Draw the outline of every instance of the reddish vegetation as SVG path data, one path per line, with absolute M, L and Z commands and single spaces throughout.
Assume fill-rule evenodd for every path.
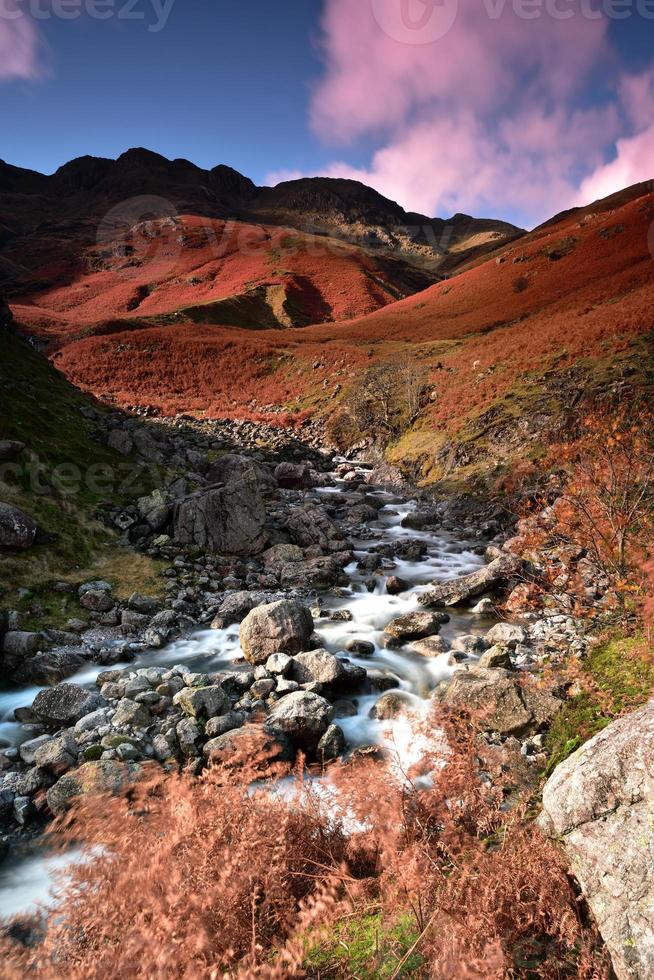
M 553 979 L 604 980 L 610 973 L 593 928 L 587 923 L 557 847 L 545 841 L 519 808 L 504 808 L 499 761 L 462 719 L 445 720 L 451 749 L 444 769 L 433 756 L 424 763 L 439 774 L 430 788 L 421 789 L 369 759 L 343 766 L 336 775 L 341 811 L 332 804 L 332 814 L 309 790 L 303 803 L 288 803 L 263 791 L 247 796 L 215 770 L 200 781 L 174 776 L 132 789 L 130 799 L 81 803 L 69 825 L 67 838 L 100 844 L 106 853 L 78 869 L 69 897 L 51 917 L 44 943 L 28 949 L 5 943 L 3 976 L 101 980 L 118 977 L 269 977 L 315 976 L 306 960 L 309 948 L 334 942 L 333 923 L 378 911 L 389 928 L 404 915 L 412 937 L 405 953 L 391 943 L 373 951 L 365 975 L 400 976 L 411 954 L 420 957 L 420 975 L 441 980 L 455 976 L 487 980 L 536 975 Z M 482 770 L 495 776 L 493 789 L 479 778 Z M 341 957 L 341 969 L 323 975 L 352 976 Z
M 16 317 L 33 330 L 61 340 L 79 335 L 80 328 L 92 327 L 109 319 L 157 316 L 243 294 L 256 288 L 279 288 L 306 323 L 339 320 L 371 312 L 397 298 L 398 286 L 381 261 L 355 247 L 335 241 L 278 228 L 190 216 L 140 224 L 126 241 L 101 244 L 87 251 L 83 261 L 85 269 L 73 282 L 32 294 L 27 302 L 14 305 Z M 39 269 L 39 274 L 55 277 L 56 269 Z M 261 326 L 254 320 L 252 328 Z
M 480 413 L 529 374 L 554 366 L 561 368 L 587 357 L 609 357 L 652 328 L 651 309 L 652 257 L 649 247 L 654 195 L 649 192 L 614 209 L 575 213 L 501 250 L 497 256 L 423 292 L 357 319 L 294 330 L 271 330 L 259 335 L 214 327 L 173 326 L 75 341 L 62 349 L 57 365 L 77 384 L 125 405 L 147 403 L 166 413 L 181 410 L 236 413 L 256 411 L 274 402 L 281 406 L 295 397 L 311 399 L 304 407 L 327 407 L 336 381 L 345 389 L 363 364 L 411 345 L 416 357 L 433 367 L 440 363 L 444 369 L 432 374 L 436 396 L 429 410 L 429 422 L 441 430 L 455 430 L 467 413 Z M 277 261 L 299 274 L 309 269 L 314 282 L 324 277 L 321 295 L 338 319 L 357 306 L 369 309 L 389 298 L 379 294 L 345 245 L 342 257 L 324 258 L 303 253 Z M 185 303 L 218 295 L 218 286 L 208 280 L 198 287 L 167 282 L 142 302 L 137 314 L 163 312 Z M 89 285 L 92 298 L 77 307 L 79 316 L 115 315 L 118 293 L 94 294 L 92 284 L 109 274 L 99 272 L 73 294 Z M 231 290 L 240 288 L 262 263 L 236 254 L 225 258 L 221 267 Z M 68 288 L 37 298 L 52 319 L 64 315 Z M 273 244 L 287 234 L 277 230 L 262 249 L 268 263 Z M 190 250 L 189 270 L 201 270 L 200 253 Z M 149 265 L 137 273 L 145 279 L 156 279 Z M 28 308 L 16 307 L 17 318 L 26 318 Z M 125 303 L 128 288 L 114 285 Z M 64 329 L 59 321 L 51 329 L 55 335 Z

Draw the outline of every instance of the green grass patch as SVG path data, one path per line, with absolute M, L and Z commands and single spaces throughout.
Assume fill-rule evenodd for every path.
M 393 977 L 414 977 L 420 975 L 424 960 L 418 951 L 411 952 L 397 974 L 399 963 L 412 947 L 418 938 L 418 931 L 411 915 L 402 915 L 392 924 L 384 924 L 380 912 L 354 917 L 337 923 L 327 936 L 309 947 L 303 967 L 309 977 L 332 978 L 356 978 L 360 980 L 375 980 Z
M 649 700 L 654 690 L 654 664 L 648 656 L 650 652 L 642 637 L 627 638 L 619 637 L 607 641 L 592 650 L 584 663 L 584 672 L 589 682 L 589 688 L 569 700 L 556 717 L 547 736 L 546 743 L 550 758 L 546 771 L 547 776 L 565 759 L 622 713 L 636 708 Z

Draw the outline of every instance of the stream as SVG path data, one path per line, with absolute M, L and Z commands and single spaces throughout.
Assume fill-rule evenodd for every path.
M 353 618 L 337 622 L 323 617 L 316 620 L 315 629 L 325 649 L 342 656 L 346 643 L 354 638 L 374 643 L 374 655 L 361 658 L 349 653 L 352 663 L 395 677 L 401 689 L 416 699 L 417 716 L 427 714 L 432 690 L 454 672 L 448 652 L 429 658 L 421 655 L 408 644 L 393 650 L 385 645 L 384 627 L 394 618 L 420 609 L 416 596 L 434 581 L 450 580 L 469 573 L 483 565 L 485 560 L 474 550 L 478 543 L 463 542 L 444 531 L 420 531 L 402 527 L 403 519 L 417 508 L 415 501 L 407 501 L 382 490 L 374 493 L 384 504 L 376 520 L 361 527 L 361 537 L 350 536 L 356 558 L 345 570 L 350 584 L 336 595 L 328 592 L 320 596 L 324 615 L 347 609 Z M 70 860 L 70 855 L 48 854 L 38 842 L 12 855 L 0 867 L 0 919 L 30 911 L 38 903 L 47 903 L 57 874 Z M 184 665 L 190 671 L 215 672 L 232 668 L 241 657 L 238 624 L 223 630 L 202 629 L 159 650 L 145 651 L 124 667 Z M 410 766 L 420 754 L 419 739 L 414 738 L 411 719 L 404 715 L 388 722 L 370 718 L 370 710 L 383 692 L 356 697 L 357 714 L 335 718 L 345 734 L 349 750 L 365 746 L 384 745 L 393 749 L 403 766 Z M 17 746 L 34 735 L 29 726 L 17 723 L 12 716 L 17 707 L 31 705 L 40 687 L 0 691 L 0 747 Z M 377 546 L 405 540 L 421 540 L 427 547 L 426 555 L 416 562 L 394 557 L 392 565 L 373 572 L 359 570 L 358 563 Z M 466 610 L 450 609 L 450 621 L 439 631 L 448 649 L 454 639 L 464 634 L 484 634 L 497 620 Z M 347 484 L 338 480 L 330 487 L 307 492 L 307 499 L 323 500 L 353 489 Z M 88 664 L 69 681 L 91 687 L 105 666 Z M 386 593 L 385 582 L 387 575 L 396 575 L 411 585 L 406 592 L 393 596 Z M 375 588 L 370 591 L 371 577 Z

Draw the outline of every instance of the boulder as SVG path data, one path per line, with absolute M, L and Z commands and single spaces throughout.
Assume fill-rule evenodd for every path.
M 209 686 L 196 688 L 186 687 L 173 696 L 173 703 L 178 706 L 188 715 L 197 719 L 207 719 L 226 714 L 230 708 L 230 700 L 221 686 Z
M 240 630 L 240 642 L 246 660 L 254 664 L 265 664 L 269 656 L 278 652 L 294 655 L 308 649 L 313 631 L 313 620 L 310 610 L 299 601 L 286 599 L 269 604 L 259 606 L 252 610 L 242 622 Z
M 75 770 L 64 775 L 47 791 L 46 798 L 50 809 L 55 815 L 65 811 L 71 800 L 76 797 L 93 794 L 117 794 L 128 785 L 136 780 L 141 771 L 139 766 L 133 763 L 126 763 L 110 760 L 100 760 L 85 763 Z
M 539 822 L 545 833 L 562 840 L 569 860 L 611 955 L 618 980 L 649 980 L 654 974 L 654 822 L 652 816 L 652 801 L 654 797 L 654 700 L 646 706 L 615 721 L 556 768 L 543 790 L 543 810 Z
M 264 776 L 279 775 L 289 770 L 295 758 L 295 751 L 290 741 L 282 731 L 269 732 L 261 725 L 249 724 L 228 732 L 210 740 L 203 746 L 203 753 L 207 760 L 216 765 L 222 765 L 230 769 L 247 769 L 251 774 Z
M 338 759 L 345 752 L 346 746 L 346 740 L 343 731 L 339 725 L 331 724 L 319 741 L 316 752 L 317 757 L 320 762 L 324 763 Z
M 78 685 L 65 683 L 40 691 L 37 695 L 32 706 L 33 711 L 45 725 L 57 728 L 63 728 L 72 726 L 83 717 L 105 705 L 104 699 L 96 692 L 88 691 Z
M 344 551 L 344 540 L 340 531 L 327 515 L 321 506 L 314 504 L 307 504 L 291 508 L 286 524 L 286 529 L 293 542 L 304 549 L 314 546 L 319 548 L 324 552 Z
M 486 636 L 486 638 L 491 645 L 498 645 L 514 649 L 517 645 L 525 642 L 526 637 L 525 630 L 520 626 L 516 624 L 506 623 L 499 623 L 490 629 Z
M 419 715 L 419 710 L 416 698 L 405 692 L 397 691 L 389 691 L 382 695 L 370 710 L 369 717 L 375 720 L 391 720 L 403 715 Z
M 172 508 L 169 495 L 160 489 L 156 489 L 150 495 L 140 498 L 137 502 L 137 508 L 140 518 L 149 526 L 152 531 L 160 531 L 165 527 L 169 520 Z
M 98 613 L 103 613 L 111 611 L 115 607 L 115 603 L 109 592 L 105 590 L 95 589 L 89 589 L 80 596 L 80 605 L 87 610 Z
M 265 727 L 267 732 L 277 735 L 282 734 L 288 737 L 295 746 L 309 754 L 314 754 L 321 739 L 329 727 L 333 716 L 333 708 L 326 699 L 314 693 L 305 691 L 296 691 L 288 694 L 275 705 L 266 718 Z
M 509 650 L 504 646 L 496 645 L 484 652 L 478 662 L 479 667 L 494 668 L 502 668 L 510 671 L 514 669 Z
M 349 675 L 344 663 L 335 656 L 324 649 L 319 649 L 298 654 L 293 658 L 290 678 L 299 684 L 318 683 L 327 691 L 334 692 L 347 682 Z
M 34 754 L 34 762 L 37 767 L 47 770 L 54 774 L 61 774 L 69 769 L 76 763 L 78 747 L 74 738 L 67 733 L 49 740 L 37 748 Z
M 147 727 L 151 722 L 151 716 L 147 705 L 141 704 L 126 697 L 119 700 L 113 719 L 113 726 L 117 728 L 123 727 L 136 728 Z
M 26 550 L 34 544 L 38 529 L 36 522 L 21 510 L 8 504 L 0 502 L 0 547 L 9 550 Z
M 49 644 L 43 633 L 22 631 L 9 631 L 4 636 L 2 643 L 2 651 L 5 657 L 5 661 L 18 664 L 25 659 L 33 656 L 47 648 Z
M 279 573 L 281 585 L 288 589 L 298 588 L 317 589 L 328 588 L 341 582 L 343 575 L 342 569 L 336 560 L 329 555 L 304 561 L 288 563 L 282 567 Z
M 403 642 L 420 639 L 437 633 L 442 625 L 450 618 L 443 613 L 421 612 L 414 612 L 393 619 L 385 628 L 385 633 L 399 642 Z
M 503 735 L 526 735 L 538 731 L 542 726 L 551 721 L 561 706 L 561 701 L 548 691 L 539 689 L 534 686 L 522 686 L 514 673 L 500 668 L 491 668 L 476 665 L 457 669 L 442 699 L 446 705 L 478 715 L 478 725 L 488 731 L 496 731 Z
M 53 686 L 60 683 L 75 674 L 87 661 L 81 654 L 70 650 L 56 650 L 41 653 L 13 664 L 11 658 L 5 657 L 4 666 L 7 674 L 14 683 Z
M 300 490 L 310 488 L 312 484 L 311 470 L 309 466 L 305 464 L 297 464 L 290 462 L 281 462 L 276 468 L 274 474 L 279 487 L 285 489 Z
M 266 550 L 262 557 L 265 565 L 277 574 L 281 573 L 284 567 L 291 563 L 304 562 L 304 551 L 297 545 L 293 544 L 279 543 Z
M 201 491 L 186 497 L 175 504 L 173 520 L 175 541 L 187 547 L 198 548 L 215 553 L 249 556 L 261 553 L 266 543 L 265 523 L 266 517 L 264 504 L 255 475 L 249 470 L 242 479 L 233 481 L 224 487 Z
M 270 470 L 264 465 L 249 457 L 230 453 L 222 456 L 209 467 L 206 476 L 209 483 L 226 485 L 235 481 L 241 481 L 247 474 L 252 474 L 261 492 L 265 493 L 272 492 L 278 486 Z
M 388 595 L 398 595 L 409 590 L 411 585 L 405 580 L 397 576 L 391 576 L 386 579 L 385 587 Z
M 256 599 L 252 593 L 245 591 L 237 591 L 239 592 L 228 593 L 222 601 L 211 624 L 211 629 L 225 629 L 231 625 L 236 623 L 240 623 L 256 604 Z
M 118 428 L 114 428 L 109 434 L 107 441 L 109 447 L 116 452 L 124 456 L 128 456 L 134 451 L 134 443 L 132 438 L 126 430 Z
M 427 657 L 436 657 L 447 652 L 447 645 L 441 636 L 429 636 L 412 643 L 411 645 L 414 650 L 421 655 Z
M 439 608 L 458 605 L 489 590 L 505 584 L 517 575 L 523 566 L 523 562 L 517 557 L 506 555 L 496 559 L 486 566 L 468 575 L 452 581 L 435 583 L 430 590 L 418 596 L 418 600 L 423 606 Z

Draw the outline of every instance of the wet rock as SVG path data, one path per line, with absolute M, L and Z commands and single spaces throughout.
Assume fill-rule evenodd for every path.
M 221 686 L 208 686 L 195 688 L 186 687 L 173 696 L 173 703 L 181 708 L 185 714 L 197 719 L 207 719 L 222 715 L 229 711 L 230 705 L 229 698 Z
M 427 657 L 436 657 L 448 651 L 447 645 L 441 636 L 429 636 L 413 642 L 411 645 L 414 650 L 421 655 Z
M 6 503 L 0 502 L 0 548 L 11 550 L 26 550 L 34 544 L 38 529 L 36 522 L 21 510 Z
M 252 610 L 241 624 L 240 633 L 241 646 L 246 660 L 254 664 L 264 664 L 273 653 L 282 652 L 293 655 L 308 649 L 313 631 L 313 620 L 309 609 L 297 600 L 281 600 L 270 604 L 259 606 Z
M 477 615 L 492 615 L 495 610 L 494 602 L 489 598 L 482 598 L 471 610 L 471 612 Z
M 385 628 L 385 633 L 398 642 L 406 642 L 412 640 L 417 640 L 437 633 L 443 623 L 447 622 L 449 618 L 442 613 L 420 612 L 414 612 L 393 619 Z
M 36 715 L 45 725 L 60 728 L 72 726 L 83 717 L 93 711 L 106 705 L 104 699 L 96 692 L 90 692 L 77 685 L 64 683 L 52 688 L 40 691 L 33 703 L 32 708 Z
M 345 650 L 352 653 L 361 658 L 365 659 L 373 656 L 375 652 L 375 646 L 372 642 L 356 638 L 354 638 L 347 641 L 345 645 Z
M 409 590 L 411 586 L 406 580 L 396 576 L 391 576 L 386 579 L 385 585 L 387 593 L 390 595 L 398 595 Z
M 139 766 L 133 763 L 126 763 L 110 760 L 101 760 L 85 763 L 77 769 L 64 775 L 48 790 L 46 797 L 49 808 L 55 815 L 63 812 L 75 797 L 99 793 L 117 794 L 130 783 L 137 779 L 141 771 Z
M 370 710 L 369 717 L 376 720 L 391 720 L 400 716 L 415 715 L 419 713 L 415 698 L 405 692 L 397 691 L 389 691 L 381 696 L 380 698 Z
M 305 691 L 297 691 L 287 695 L 272 708 L 265 722 L 266 732 L 286 735 L 295 746 L 310 754 L 314 754 L 320 740 L 327 730 L 332 720 L 333 709 L 326 699 L 316 694 Z
M 249 470 L 241 479 L 233 481 L 223 487 L 197 492 L 174 504 L 174 539 L 186 547 L 203 549 L 214 553 L 249 556 L 259 554 L 264 548 L 266 541 L 265 524 L 266 516 L 264 503 L 254 474 Z
M 486 566 L 462 578 L 448 582 L 437 583 L 428 591 L 418 596 L 418 601 L 424 606 L 437 608 L 457 605 L 509 581 L 520 572 L 523 564 L 521 560 L 513 556 L 506 555 L 496 559 Z
M 544 787 L 541 827 L 548 834 L 562 840 L 568 857 L 611 955 L 618 980 L 649 980 L 654 974 L 654 914 L 651 897 L 654 892 L 654 828 L 651 809 L 654 790 L 654 701 L 615 721 L 557 767 Z
M 300 685 L 315 682 L 319 684 L 328 692 L 334 692 L 348 680 L 348 673 L 343 663 L 334 655 L 323 649 L 298 654 L 293 659 L 290 677 Z
M 319 741 L 316 751 L 317 759 L 324 763 L 338 759 L 345 752 L 346 746 L 346 740 L 342 729 L 337 724 L 331 724 Z

